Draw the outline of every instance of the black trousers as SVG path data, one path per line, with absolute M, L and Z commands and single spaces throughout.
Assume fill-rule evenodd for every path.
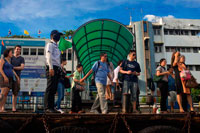
M 55 66 L 53 66 L 54 74 L 54 76 L 50 76 L 49 73 L 49 68 L 50 67 L 46 66 L 46 70 L 47 82 L 47 87 L 45 92 L 44 101 L 44 107 L 45 111 L 47 109 L 54 109 L 55 94 L 56 94 L 57 89 L 58 85 L 59 73 L 59 67 Z
M 168 94 L 168 82 L 166 82 L 163 81 L 158 83 L 160 85 L 158 85 L 160 89 L 161 95 L 161 102 L 160 100 L 161 111 L 167 111 L 167 105 L 166 105 Z
M 73 112 L 77 112 L 82 110 L 82 102 L 81 97 L 79 93 L 81 91 L 77 90 L 74 86 L 72 89 L 72 106 L 71 111 Z

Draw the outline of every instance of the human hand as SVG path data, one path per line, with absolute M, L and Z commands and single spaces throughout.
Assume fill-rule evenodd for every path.
M 131 73 L 134 75 L 137 75 L 137 72 L 135 71 Z
M 175 58 L 176 57 L 180 56 L 180 52 L 177 51 L 175 54 Z
M 132 71 L 128 70 L 130 71 L 127 71 L 128 76 L 129 75 L 132 74 Z
M 49 70 L 49 75 L 52 76 L 54 76 L 54 70 L 52 69 Z
M 84 79 L 82 79 L 81 78 L 80 83 L 84 82 Z
M 9 83 L 9 79 L 6 77 L 4 77 L 4 83 Z

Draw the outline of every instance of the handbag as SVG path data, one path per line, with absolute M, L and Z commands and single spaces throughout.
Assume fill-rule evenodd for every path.
M 187 80 L 191 79 L 191 74 L 189 70 L 183 70 L 180 72 L 180 76 L 181 80 Z
M 196 80 L 192 75 L 191 78 L 188 80 L 186 80 L 186 85 L 185 83 L 186 88 L 194 88 L 198 87 L 198 84 Z
M 85 90 L 85 87 L 84 86 L 77 83 L 75 83 L 75 86 L 74 86 L 76 90 L 83 91 Z
M 162 81 L 163 77 L 163 74 L 162 76 L 158 76 L 155 74 L 154 73 L 153 80 L 154 82 L 158 82 Z
M 64 87 L 67 88 L 71 88 L 71 86 L 70 79 L 69 79 L 65 77 L 64 80 Z

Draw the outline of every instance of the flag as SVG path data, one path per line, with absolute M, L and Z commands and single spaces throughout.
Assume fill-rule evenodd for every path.
M 39 29 L 38 34 L 41 34 L 41 31 Z
M 1 56 L 6 48 L 5 43 L 4 45 L 3 39 L 0 46 L 0 56 Z
M 29 35 L 29 32 L 26 30 L 24 30 L 24 34 Z
M 10 29 L 9 28 L 8 35 L 8 36 L 12 34 Z
M 2 45 L 3 47 L 4 45 L 3 39 L 1 43 Z
M 72 43 L 64 39 L 64 37 L 61 37 L 59 43 L 59 50 L 63 51 L 67 49 L 72 47 Z

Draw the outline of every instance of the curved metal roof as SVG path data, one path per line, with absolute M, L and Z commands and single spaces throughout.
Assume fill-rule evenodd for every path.
M 88 22 L 84 24 L 79 28 L 77 29 L 72 38 L 73 47 L 76 53 L 77 57 L 79 61 L 83 66 L 83 72 L 86 74 L 92 67 L 95 61 L 99 60 L 100 58 L 100 53 L 105 52 L 106 52 L 108 56 L 108 60 L 112 62 L 116 68 L 118 61 L 122 60 L 126 58 L 129 52 L 129 50 L 133 48 L 134 40 L 134 35 L 122 24 L 116 21 L 108 19 L 97 19 Z

